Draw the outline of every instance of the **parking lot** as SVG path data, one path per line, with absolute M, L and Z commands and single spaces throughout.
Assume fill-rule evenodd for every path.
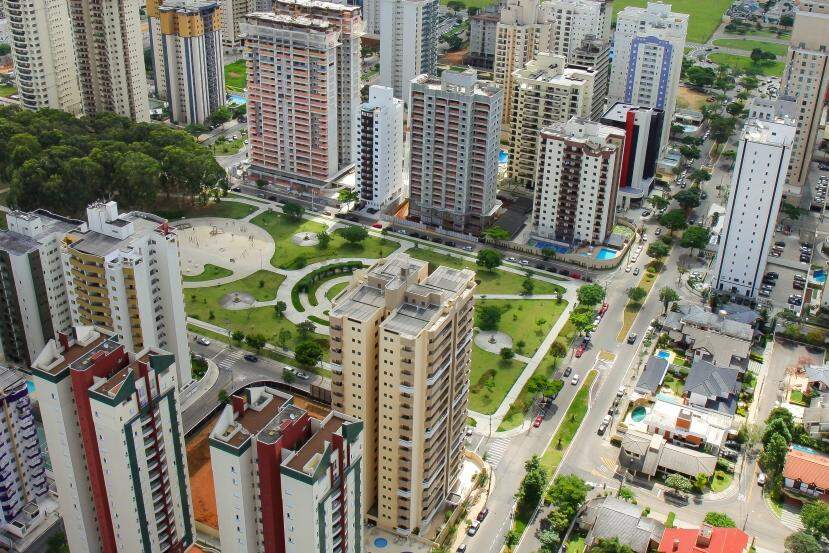
M 766 268 L 766 273 L 772 272 L 780 275 L 774 281 L 770 294 L 767 298 L 761 291 L 760 297 L 770 301 L 773 306 L 781 308 L 787 307 L 799 313 L 800 305 L 789 303 L 789 296 L 798 295 L 802 297 L 808 273 L 811 257 L 803 248 L 800 236 L 794 233 L 786 234 L 781 230 L 774 233 L 773 241 Z M 799 279 L 803 286 L 795 281 Z M 777 229 L 782 229 L 779 224 Z

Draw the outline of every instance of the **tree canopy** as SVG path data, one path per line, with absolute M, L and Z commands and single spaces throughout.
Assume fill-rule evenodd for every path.
M 682 210 L 671 210 L 662 215 L 659 220 L 660 224 L 666 227 L 672 232 L 683 229 L 687 226 L 686 217 Z
M 597 284 L 586 284 L 579 287 L 577 291 L 578 302 L 584 305 L 591 306 L 597 305 L 605 299 L 605 291 L 603 287 Z
M 820 500 L 804 504 L 800 514 L 802 522 L 806 530 L 816 536 L 820 536 L 824 538 L 829 538 L 829 505 Z
M 710 239 L 710 230 L 704 227 L 695 225 L 687 228 L 683 234 L 680 242 L 681 246 L 691 249 L 701 249 L 707 246 Z
M 720 512 L 708 512 L 704 518 L 704 522 L 711 525 L 711 526 L 725 528 L 732 528 L 737 527 L 735 523 L 729 516 L 724 513 Z
M 822 549 L 819 543 L 814 536 L 807 532 L 803 531 L 789 535 L 784 542 L 786 553 L 821 553 Z
M 483 249 L 478 252 L 476 264 L 490 271 L 491 271 L 498 267 L 501 263 L 502 258 L 500 253 L 498 251 L 490 249 Z

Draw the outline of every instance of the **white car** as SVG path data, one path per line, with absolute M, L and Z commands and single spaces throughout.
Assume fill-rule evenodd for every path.
M 571 380 L 571 385 L 575 385 L 578 384 L 580 377 L 578 374 L 573 375 L 573 376 Z
M 766 475 L 762 472 L 760 472 L 757 479 L 757 484 L 763 487 L 766 482 Z
M 529 265 L 529 261 L 525 259 L 522 259 L 518 262 L 522 265 Z
M 515 262 L 517 261 L 516 258 L 512 257 L 507 257 L 506 260 L 508 262 Z
M 196 342 L 201 345 L 206 346 L 208 346 L 212 343 L 207 338 L 200 336 L 196 338 Z
M 629 273 L 631 270 L 631 266 L 629 265 L 628 264 L 625 268 L 625 272 Z
M 480 526 L 480 522 L 476 520 L 473 520 L 466 533 L 470 536 L 474 536 L 477 532 Z

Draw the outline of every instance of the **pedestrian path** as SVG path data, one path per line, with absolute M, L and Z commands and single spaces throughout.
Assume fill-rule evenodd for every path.
M 780 518 L 783 525 L 794 531 L 800 531 L 804 529 L 804 527 L 798 511 L 795 507 L 784 504 L 782 507 L 781 516 Z
M 234 364 L 238 361 L 242 359 L 246 352 L 242 350 L 237 349 L 229 351 L 225 354 L 223 358 L 218 364 L 219 368 L 225 370 L 231 370 Z
M 494 472 L 506 452 L 512 439 L 513 438 L 499 438 L 492 441 L 489 445 L 486 455 L 486 460 Z

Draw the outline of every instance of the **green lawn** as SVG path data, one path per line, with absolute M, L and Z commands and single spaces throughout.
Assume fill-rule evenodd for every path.
M 443 265 L 459 269 L 468 268 L 476 272 L 476 280 L 480 281 L 475 291 L 476 294 L 517 294 L 522 292 L 522 283 L 525 277 L 521 274 L 517 274 L 497 269 L 493 271 L 487 271 L 476 265 L 474 261 L 429 249 L 419 247 L 415 249 L 409 249 L 406 253 L 415 258 L 427 261 L 434 266 Z M 544 281 L 534 279 L 534 294 L 553 294 L 562 289 L 558 285 Z
M 467 8 L 472 7 L 483 8 L 494 2 L 491 0 L 461 0 L 462 2 Z M 440 0 L 440 4 L 447 5 L 449 0 Z
M 753 49 L 758 48 L 779 56 L 787 56 L 788 45 L 768 42 L 760 40 L 742 39 L 717 39 L 713 41 L 715 45 L 723 47 L 744 50 L 751 52 Z
M 725 12 L 731 4 L 731 0 L 671 0 L 672 12 L 690 14 L 687 41 L 701 44 L 707 42 L 719 25 Z M 646 7 L 648 0 L 615 0 L 613 4 L 614 20 L 618 12 L 627 6 Z
M 17 89 L 13 86 L 7 85 L 0 85 L 0 96 L 7 98 L 17 93 Z
M 186 275 L 181 276 L 184 282 L 198 282 L 212 280 L 227 277 L 233 274 L 233 272 L 227 269 L 209 263 L 204 265 L 204 269 L 202 273 L 190 276 Z
M 598 373 L 592 369 L 585 378 L 580 388 L 564 416 L 560 425 L 549 446 L 542 456 L 541 463 L 547 470 L 550 477 L 554 474 L 563 456 L 565 451 L 575 435 L 588 409 L 590 388 Z
M 490 414 L 494 412 L 503 400 L 505 396 L 525 367 L 524 363 L 516 360 L 504 361 L 498 355 L 485 351 L 472 343 L 472 356 L 470 380 L 470 392 L 469 409 L 484 414 Z M 487 382 L 492 380 L 491 391 L 487 386 Z
M 201 206 L 188 206 L 184 208 L 162 209 L 158 210 L 157 214 L 168 219 L 173 220 L 183 218 L 214 217 L 220 218 L 241 219 L 251 214 L 257 209 L 255 206 L 239 202 L 224 199 L 219 202 L 215 202 L 211 201 L 209 204 Z
M 484 299 L 476 301 L 475 308 L 480 309 L 485 306 L 497 306 L 502 313 L 498 329 L 510 335 L 513 340 L 513 349 L 518 351 L 516 344 L 520 339 L 527 343 L 523 349 L 523 355 L 530 357 L 534 354 L 547 334 L 559 317 L 567 305 L 566 301 L 557 302 L 557 300 L 491 300 Z M 542 325 L 536 325 L 539 320 L 545 321 Z
M 731 484 L 733 480 L 733 476 L 725 472 L 717 471 L 711 482 L 711 490 L 716 493 L 723 491 L 728 488 Z M 722 478 L 718 478 L 718 474 L 722 474 Z
M 767 76 L 781 76 L 784 68 L 784 63 L 780 61 L 776 61 L 760 65 L 754 64 L 748 56 L 742 56 L 718 52 L 715 53 L 709 54 L 708 59 L 713 63 L 720 65 L 725 65 L 733 69 L 744 71 L 753 70 Z
M 726 31 L 725 30 L 725 34 L 729 36 L 754 36 L 774 38 L 778 38 L 785 40 L 791 36 L 789 31 L 784 32 L 779 38 L 777 34 L 777 33 L 773 31 L 768 29 L 764 29 L 758 30 L 755 28 L 751 28 L 747 29 L 745 33 L 734 33 Z
M 683 393 L 684 383 L 671 373 L 667 373 L 665 377 L 663 384 L 671 389 L 675 396 L 681 397 Z
M 332 286 L 326 293 L 325 295 L 328 300 L 331 301 L 343 290 L 344 290 L 350 282 L 342 282 Z
M 276 298 L 276 290 L 286 277 L 282 275 L 264 270 L 260 270 L 244 278 L 224 285 L 199 288 L 188 288 L 184 291 L 186 301 L 218 306 L 220 298 L 226 294 L 232 292 L 250 293 L 256 301 L 268 301 Z M 196 296 L 195 300 L 192 296 Z
M 569 541 L 566 549 L 567 553 L 584 553 L 585 549 L 585 538 L 580 536 L 576 538 Z
M 241 149 L 244 144 L 244 142 L 247 138 L 247 134 L 242 134 L 235 140 L 229 139 L 222 142 L 216 142 L 211 146 L 214 155 L 232 155 L 237 153 Z
M 225 82 L 226 88 L 238 91 L 242 91 L 246 86 L 246 64 L 245 60 L 241 59 L 224 66 Z
M 388 255 L 400 247 L 397 242 L 371 236 L 359 244 L 349 244 L 335 230 L 326 249 L 316 246 L 305 247 L 294 244 L 291 237 L 298 232 L 307 232 L 318 233 L 326 229 L 321 223 L 307 220 L 295 221 L 282 214 L 268 211 L 257 216 L 251 222 L 263 228 L 273 237 L 275 244 L 275 251 L 271 261 L 272 265 L 284 269 L 299 269 L 308 264 L 337 258 L 358 257 L 375 259 Z

